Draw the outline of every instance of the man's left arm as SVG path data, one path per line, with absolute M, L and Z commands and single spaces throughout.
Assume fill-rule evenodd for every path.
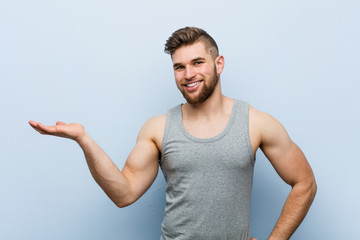
M 298 146 L 291 140 L 283 126 L 275 119 L 269 115 L 255 110 L 257 117 L 257 126 L 260 131 L 260 148 L 269 160 L 280 177 L 288 184 L 292 187 L 292 188 L 283 207 L 281 214 L 272 232 L 269 237 L 269 240 L 275 240 L 289 239 L 298 227 L 306 215 L 311 205 L 316 193 L 317 185 L 312 170 L 305 156 Z

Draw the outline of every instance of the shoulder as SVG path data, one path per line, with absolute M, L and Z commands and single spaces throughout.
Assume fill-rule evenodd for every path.
M 146 139 L 151 140 L 157 145 L 158 149 L 161 149 L 161 143 L 164 133 L 166 121 L 166 114 L 162 114 L 162 115 L 152 117 L 146 121 L 144 125 L 142 127 L 139 133 L 138 139 Z
M 250 104 L 249 107 L 249 120 L 253 125 L 254 123 L 257 127 L 261 127 L 261 128 L 266 126 L 266 124 L 272 123 L 277 120 L 269 114 L 258 110 L 253 107 Z
M 163 115 L 154 116 L 148 119 L 144 125 L 149 125 L 153 126 L 164 124 L 166 120 L 166 114 L 161 114 Z
M 260 145 L 269 144 L 276 142 L 281 139 L 288 139 L 288 135 L 285 129 L 281 123 L 275 118 L 269 114 L 258 110 L 251 106 L 249 108 L 249 128 L 253 128 L 253 131 L 260 140 Z
M 161 115 L 152 117 L 146 121 L 141 130 L 141 132 L 146 133 L 152 135 L 156 135 L 157 133 L 158 132 L 165 128 L 166 118 L 166 114 Z

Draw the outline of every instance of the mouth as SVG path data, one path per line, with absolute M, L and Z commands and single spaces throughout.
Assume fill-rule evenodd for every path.
M 199 81 L 192 82 L 187 84 L 184 84 L 185 88 L 189 91 L 193 91 L 199 87 L 202 81 L 203 80 L 199 80 Z

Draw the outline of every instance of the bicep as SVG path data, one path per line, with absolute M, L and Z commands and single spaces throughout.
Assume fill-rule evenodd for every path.
M 127 178 L 130 190 L 132 196 L 135 200 L 145 193 L 146 191 L 151 185 L 157 176 L 159 164 L 159 153 L 158 149 L 149 132 L 149 126 L 145 125 L 139 134 L 136 145 L 129 155 L 123 168 L 122 172 Z
M 267 113 L 264 117 L 264 123 L 262 127 L 261 142 L 260 148 L 264 153 L 271 163 L 276 171 L 283 180 L 287 183 L 292 186 L 299 182 L 303 181 L 307 179 L 312 176 L 312 171 L 307 161 L 305 156 L 301 150 L 290 138 L 284 127 L 277 120 L 270 116 Z

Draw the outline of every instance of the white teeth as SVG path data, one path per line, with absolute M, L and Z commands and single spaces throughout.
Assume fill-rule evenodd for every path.
M 196 82 L 189 84 L 185 85 L 188 87 L 192 87 L 200 83 L 200 81 Z

